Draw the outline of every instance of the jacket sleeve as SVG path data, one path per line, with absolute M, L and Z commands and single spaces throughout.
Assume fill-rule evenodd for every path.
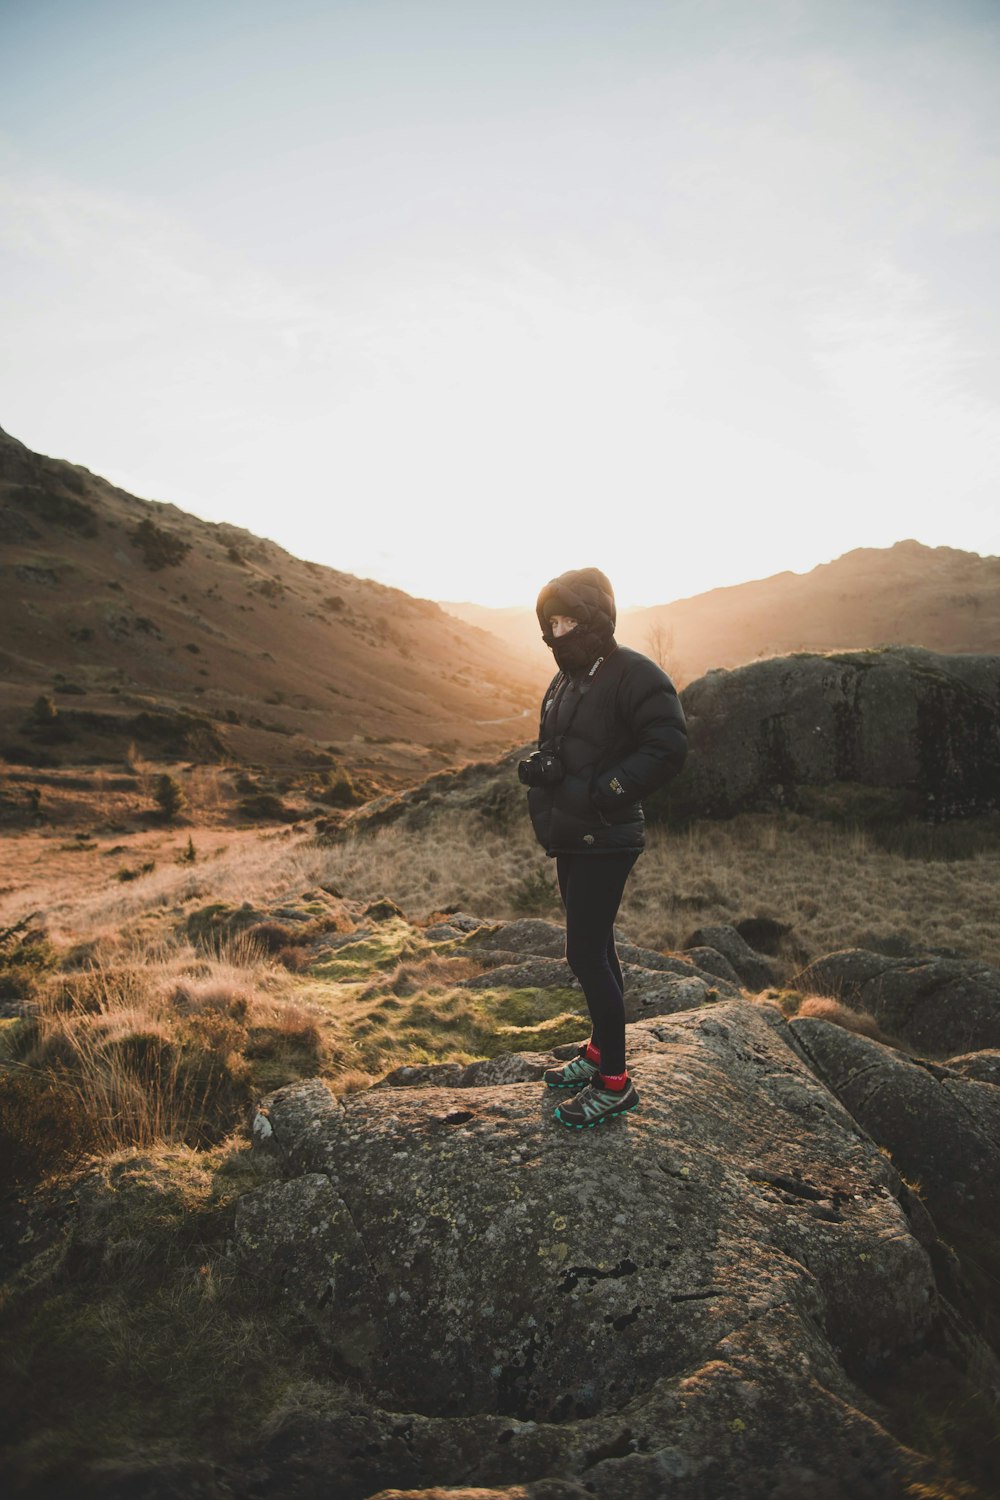
M 611 806 L 623 799 L 630 801 L 640 799 L 672 780 L 682 768 L 687 752 L 687 737 L 684 713 L 673 683 L 655 662 L 644 657 L 627 671 L 620 682 L 618 705 L 627 747 L 617 755 L 613 765 L 596 776 L 592 791 L 599 805 Z

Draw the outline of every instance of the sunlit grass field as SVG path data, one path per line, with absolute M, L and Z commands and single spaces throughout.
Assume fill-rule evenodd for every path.
M 535 844 L 525 821 L 497 828 L 464 812 L 444 812 L 419 831 L 396 825 L 333 843 L 299 830 L 156 829 L 126 850 L 96 836 L 82 846 L 42 832 L 17 835 L 11 869 L 23 873 L 2 898 L 2 995 L 7 1011 L 0 1036 L 4 1089 L 0 1110 L 23 1173 L 54 1167 L 71 1156 L 163 1141 L 202 1146 L 222 1140 L 268 1091 L 296 1078 L 320 1074 L 341 1092 L 364 1088 L 401 1063 L 483 1058 L 505 1050 L 544 1050 L 581 1034 L 587 1018 L 579 990 L 464 989 L 484 965 L 463 942 L 430 940 L 423 930 L 435 913 L 458 910 L 495 921 L 529 915 L 561 920 L 553 866 Z M 804 963 L 834 949 L 858 946 L 895 954 L 941 952 L 1000 964 L 1000 933 L 996 920 L 1000 842 L 991 823 L 914 834 L 913 847 L 883 848 L 869 834 L 799 817 L 752 815 L 674 833 L 654 826 L 626 891 L 618 928 L 631 942 L 665 951 L 679 950 L 704 926 L 765 915 L 789 929 L 772 961 L 778 986 L 787 986 Z M 402 915 L 368 921 L 363 907 L 385 897 Z

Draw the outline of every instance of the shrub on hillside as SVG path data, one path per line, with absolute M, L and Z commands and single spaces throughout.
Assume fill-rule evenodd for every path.
M 365 801 L 364 795 L 355 784 L 347 769 L 340 768 L 324 775 L 322 788 L 317 795 L 318 800 L 327 805 L 337 807 L 350 807 Z
M 520 915 L 533 916 L 544 916 L 555 910 L 561 900 L 558 889 L 543 871 L 539 870 L 530 873 L 517 882 L 513 888 L 510 899 L 512 909 Z
M 132 545 L 141 550 L 145 566 L 153 571 L 180 565 L 191 549 L 190 544 L 174 533 L 157 526 L 150 518 L 144 518 L 137 526 L 131 537 Z
M 299 816 L 299 810 L 285 804 L 278 794 L 262 790 L 257 790 L 246 795 L 240 800 L 239 809 L 244 816 L 257 820 L 285 822 L 294 822 Z
M 170 773 L 163 773 L 157 779 L 154 790 L 154 799 L 164 818 L 171 822 L 182 810 L 186 802 L 185 794 L 179 782 Z
M 36 743 L 50 744 L 64 742 L 71 737 L 65 720 L 50 694 L 41 694 L 35 699 L 28 717 L 21 728 L 21 733 L 29 735 Z
M 44 976 L 55 968 L 57 961 L 55 951 L 43 935 L 30 927 L 31 918 L 27 918 L 16 924 L 0 931 L 0 1001 L 25 1001 L 34 998 Z
M 284 585 L 279 579 L 271 578 L 264 578 L 252 586 L 252 591 L 269 600 L 280 599 L 284 593 Z
M 44 694 L 37 697 L 32 707 L 31 718 L 32 724 L 39 727 L 46 727 L 54 723 L 58 717 L 58 709 L 52 697 Z

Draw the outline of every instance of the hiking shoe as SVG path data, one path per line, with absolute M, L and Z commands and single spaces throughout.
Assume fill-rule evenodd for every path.
M 547 1070 L 543 1076 L 545 1084 L 550 1088 L 573 1089 L 581 1089 L 591 1082 L 598 1074 L 598 1067 L 586 1059 L 586 1045 L 584 1045 L 577 1056 L 561 1067 Z
M 567 1127 L 579 1129 L 595 1127 L 605 1121 L 633 1110 L 639 1106 L 639 1096 L 630 1078 L 623 1091 L 613 1091 L 600 1087 L 599 1081 L 591 1083 L 572 1099 L 560 1104 L 554 1111 L 554 1119 Z

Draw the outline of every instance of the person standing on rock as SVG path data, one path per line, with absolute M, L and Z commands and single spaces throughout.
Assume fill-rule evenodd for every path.
M 528 807 L 536 837 L 556 863 L 560 892 L 566 911 L 566 958 L 584 991 L 592 1022 L 591 1038 L 568 1064 L 543 1075 L 547 1086 L 576 1092 L 557 1106 L 554 1118 L 568 1127 L 588 1128 L 637 1108 L 640 1099 L 626 1068 L 623 978 L 614 940 L 614 923 L 629 873 L 644 846 L 644 819 L 640 798 L 670 781 L 682 768 L 687 748 L 685 719 L 673 682 L 653 660 L 615 641 L 616 606 L 609 579 L 596 567 L 565 572 L 545 585 L 535 606 L 540 628 L 559 668 L 543 699 L 537 750 L 518 764 L 519 779 L 528 787 Z

